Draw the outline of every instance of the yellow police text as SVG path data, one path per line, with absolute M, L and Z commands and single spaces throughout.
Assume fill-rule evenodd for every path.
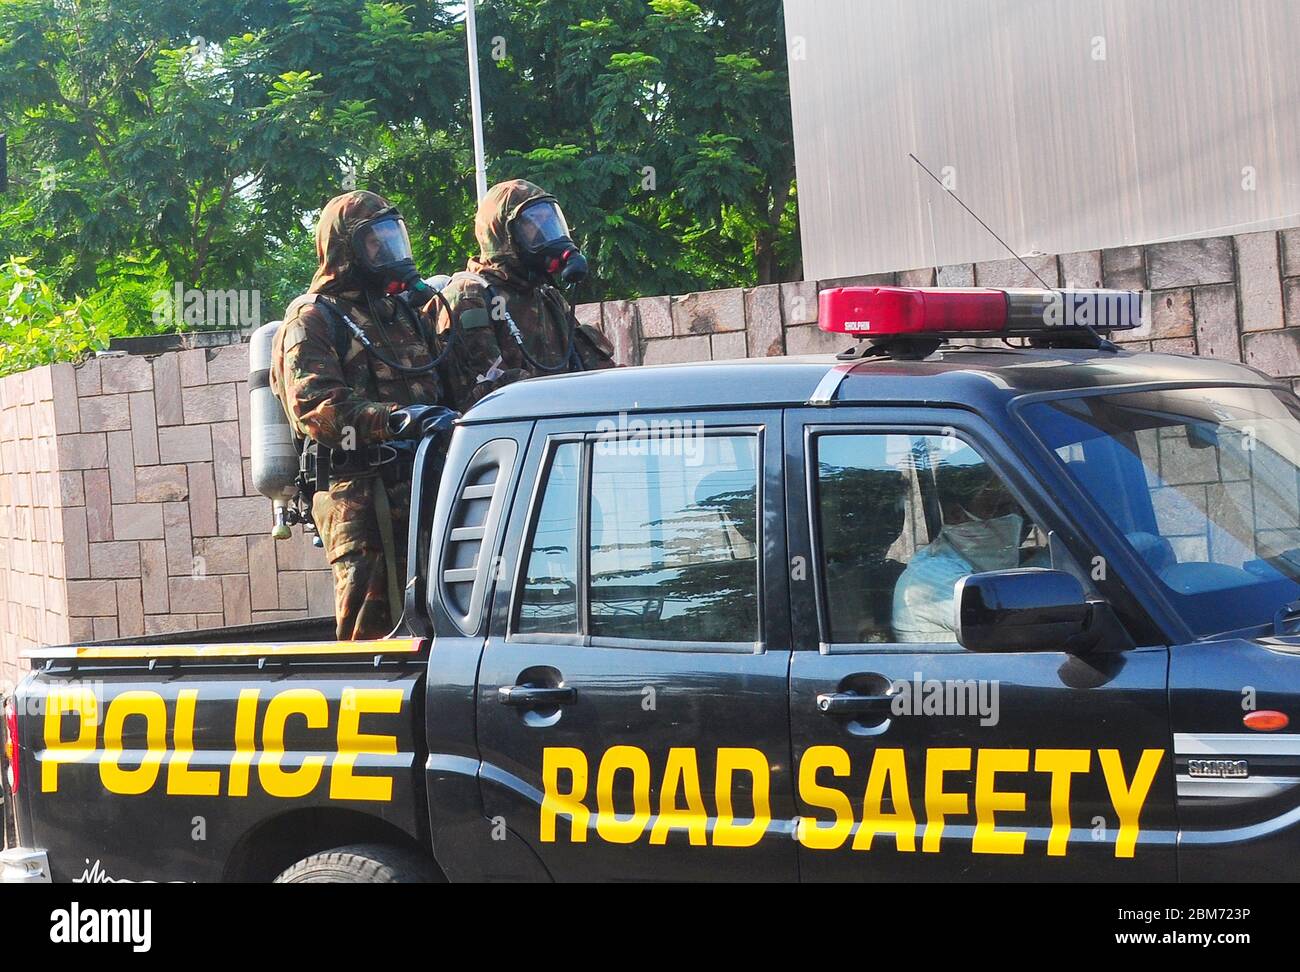
M 252 777 L 265 795 L 292 799 L 308 796 L 327 778 L 329 800 L 391 801 L 393 784 L 392 776 L 354 773 L 359 757 L 365 762 L 398 753 L 396 736 L 362 732 L 362 717 L 401 712 L 403 692 L 395 688 L 344 688 L 335 724 L 331 726 L 331 705 L 324 692 L 313 688 L 285 688 L 262 700 L 260 688 L 241 689 L 236 703 L 233 738 L 202 740 L 201 746 L 194 745 L 199 690 L 180 688 L 171 707 L 161 693 L 145 689 L 122 690 L 104 705 L 90 687 L 73 684 L 51 689 L 45 702 L 44 749 L 39 755 L 41 792 L 58 792 L 62 767 L 88 761 L 96 763 L 102 788 L 113 794 L 139 795 L 151 792 L 161 783 L 167 796 L 248 796 Z M 292 720 L 320 733 L 320 745 L 300 752 L 286 752 L 285 734 Z M 128 723 L 138 733 L 142 727 L 144 748 L 125 749 Z M 64 723 L 67 715 L 75 716 L 75 731 L 64 735 Z M 193 767 L 197 751 L 211 768 Z

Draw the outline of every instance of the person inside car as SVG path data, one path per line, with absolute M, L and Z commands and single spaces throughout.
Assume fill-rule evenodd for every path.
M 896 641 L 906 643 L 940 643 L 957 641 L 954 596 L 957 581 L 968 574 L 1020 566 L 1020 546 L 1025 520 L 1017 503 L 995 472 L 976 457 L 977 461 L 966 465 L 942 461 L 935 470 L 934 480 L 943 523 L 936 537 L 912 556 L 894 590 L 892 627 Z

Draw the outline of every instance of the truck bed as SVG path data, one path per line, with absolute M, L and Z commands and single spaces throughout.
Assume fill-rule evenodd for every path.
M 277 643 L 303 641 L 326 641 L 335 639 L 335 621 L 333 615 L 327 616 L 178 631 L 171 631 L 49 647 L 56 648 L 146 645 L 182 645 L 255 643 Z
M 15 691 L 21 748 L 20 782 L 12 803 L 20 842 L 49 856 L 43 870 L 56 881 L 176 881 L 269 880 L 314 848 L 377 841 L 411 847 L 427 847 L 428 829 L 423 786 L 424 680 L 430 643 L 411 637 L 340 643 L 330 618 L 245 625 L 46 648 L 28 653 L 33 670 Z

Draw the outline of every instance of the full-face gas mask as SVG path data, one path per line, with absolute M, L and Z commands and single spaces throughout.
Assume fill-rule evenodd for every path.
M 587 260 L 572 239 L 571 233 L 562 211 L 553 197 L 544 196 L 528 201 L 508 220 L 507 227 L 525 262 L 533 269 L 553 276 L 557 274 L 562 285 L 570 286 L 579 284 L 588 277 L 589 270 Z
M 358 225 L 353 231 L 351 239 L 352 251 L 357 265 L 362 274 L 391 296 L 407 290 L 419 291 L 425 287 L 414 261 L 408 233 L 404 221 L 395 207 L 390 207 Z

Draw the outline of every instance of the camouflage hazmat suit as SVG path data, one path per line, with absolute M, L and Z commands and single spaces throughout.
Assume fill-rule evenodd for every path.
M 274 340 L 271 375 L 272 389 L 284 405 L 295 434 L 329 448 L 364 450 L 389 438 L 388 417 L 395 409 L 413 404 L 437 404 L 442 389 L 436 371 L 404 375 L 375 358 L 350 331 L 341 357 L 337 321 L 314 303 L 298 300 L 291 306 Z M 334 577 L 337 636 L 344 640 L 381 638 L 392 631 L 396 623 L 389 606 L 389 582 L 377 510 L 386 504 L 392 525 L 398 585 L 406 584 L 406 549 L 411 487 L 409 463 L 396 462 L 355 474 L 343 474 L 313 496 L 312 510 Z M 358 225 L 389 207 L 389 202 L 371 192 L 355 191 L 335 197 L 323 208 L 316 231 L 318 269 L 307 294 L 330 297 L 390 360 L 414 368 L 432 362 L 433 321 L 426 306 L 412 314 L 361 274 L 352 250 L 352 234 Z
M 546 275 L 530 268 L 507 227 L 512 217 L 527 204 L 550 196 L 542 188 L 521 179 L 494 184 L 479 204 L 474 228 L 481 255 L 469 261 L 466 274 L 457 274 L 444 291 L 460 330 L 441 369 L 452 407 L 463 412 L 488 393 L 512 381 L 552 373 L 613 367 L 613 348 L 603 334 L 592 326 L 577 325 L 569 304 Z M 488 281 L 518 326 L 528 352 L 542 369 L 535 368 L 521 352 L 498 308 L 494 308 L 487 289 L 467 274 L 477 274 Z M 453 325 L 445 310 L 438 316 L 438 333 L 445 334 Z

